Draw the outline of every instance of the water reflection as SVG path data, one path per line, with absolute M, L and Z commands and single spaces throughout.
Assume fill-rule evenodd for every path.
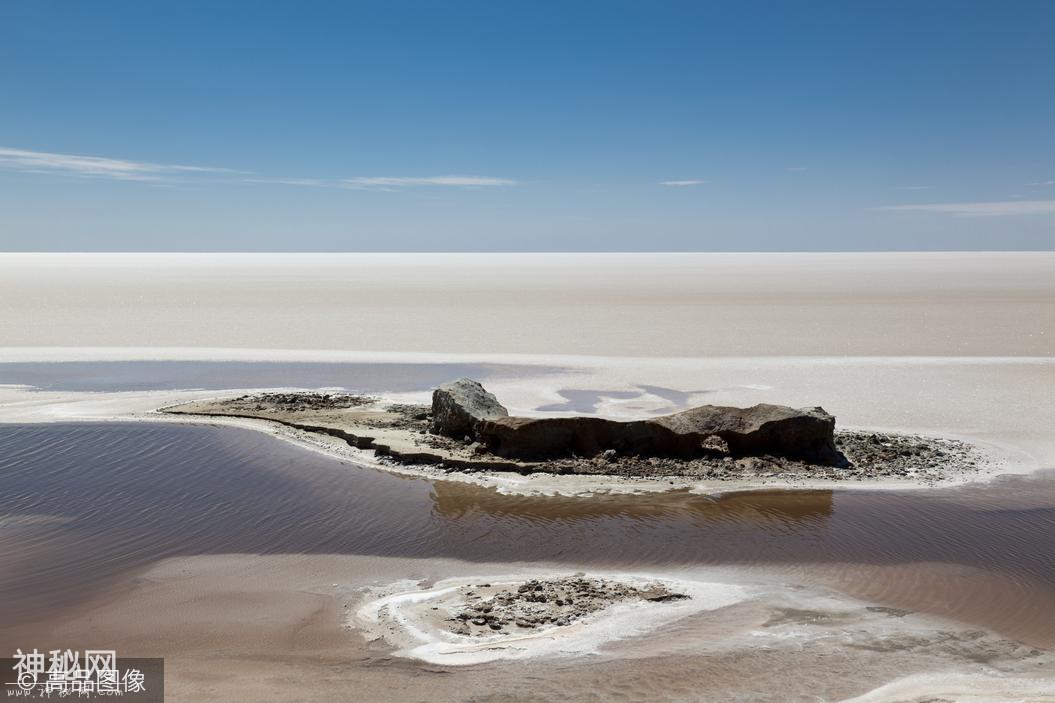
M 780 523 L 790 529 L 815 529 L 818 522 L 831 516 L 834 493 L 828 490 L 785 491 L 732 493 L 714 497 L 690 493 L 687 489 L 629 497 L 624 495 L 599 495 L 586 498 L 573 498 L 557 496 L 521 496 L 502 494 L 470 484 L 437 480 L 432 485 L 433 508 L 436 514 L 451 521 L 471 519 L 475 516 L 486 515 L 496 518 L 510 518 L 528 521 L 586 521 L 602 519 L 622 519 L 649 521 L 684 519 L 701 528 L 717 523 L 746 522 Z

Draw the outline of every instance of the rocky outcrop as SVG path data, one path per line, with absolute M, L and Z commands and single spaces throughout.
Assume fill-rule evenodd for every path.
M 819 407 L 796 409 L 780 405 L 759 404 L 748 408 L 705 405 L 674 414 L 656 418 L 649 421 L 667 428 L 689 443 L 703 441 L 709 437 L 718 437 L 726 443 L 730 452 L 735 455 L 761 455 L 766 454 L 823 461 L 834 458 L 836 451 L 834 443 L 835 418 Z
M 835 418 L 820 408 L 795 409 L 784 406 L 761 404 L 749 408 L 702 406 L 662 417 L 624 422 L 592 417 L 535 418 L 509 416 L 505 408 L 477 382 L 465 378 L 439 387 L 433 394 L 433 432 L 460 439 L 467 436 L 480 442 L 494 455 L 519 460 L 534 461 L 573 456 L 592 457 L 605 452 L 639 456 L 670 457 L 693 457 L 713 450 L 716 438 L 732 456 L 770 455 L 824 462 L 837 458 L 834 442 Z
M 622 422 L 593 417 L 538 418 L 517 417 L 505 417 L 481 423 L 478 430 L 479 439 L 494 455 L 525 460 L 544 460 L 570 456 L 591 457 L 608 450 L 627 455 L 660 456 L 689 456 L 700 449 L 700 443 L 689 440 L 683 443 L 675 432 L 649 420 Z
M 477 426 L 484 421 L 501 419 L 508 416 L 508 410 L 499 403 L 494 395 L 486 391 L 480 383 L 468 378 L 462 378 L 441 385 L 433 391 L 431 430 L 435 433 L 459 439 L 466 437 L 477 438 Z

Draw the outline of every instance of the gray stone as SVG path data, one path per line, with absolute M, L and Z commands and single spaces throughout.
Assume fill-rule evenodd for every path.
M 508 417 L 508 411 L 500 404 L 495 396 L 484 389 L 480 383 L 470 379 L 462 378 L 441 385 L 433 391 L 431 429 L 435 433 L 458 439 L 465 437 L 475 438 L 477 434 L 477 426 L 484 421 Z

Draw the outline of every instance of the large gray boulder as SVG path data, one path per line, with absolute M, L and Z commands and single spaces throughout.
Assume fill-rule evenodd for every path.
M 835 418 L 819 407 L 796 409 L 780 405 L 759 404 L 746 408 L 706 405 L 650 420 L 683 438 L 701 442 L 708 437 L 716 436 L 724 440 L 733 455 L 755 455 L 770 454 L 812 460 L 831 460 L 837 455 L 834 440 Z
M 477 438 L 477 426 L 484 421 L 508 417 L 508 410 L 499 403 L 496 397 L 484 389 L 480 383 L 468 378 L 461 378 L 441 385 L 433 391 L 432 402 L 432 419 L 431 430 L 435 433 L 459 439 L 466 437 Z

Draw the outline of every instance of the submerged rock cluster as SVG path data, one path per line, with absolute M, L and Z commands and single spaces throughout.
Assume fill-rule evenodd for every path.
M 366 406 L 376 402 L 378 398 L 348 393 L 284 392 L 264 392 L 240 396 L 227 401 L 230 408 L 259 411 L 263 410 L 293 412 L 300 412 L 343 409 Z
M 448 620 L 450 632 L 468 636 L 533 629 L 545 626 L 566 626 L 590 614 L 626 601 L 665 602 L 687 599 L 688 595 L 672 592 L 664 585 L 656 583 L 640 588 L 620 582 L 597 578 L 590 578 L 580 573 L 568 577 L 549 579 L 531 579 L 515 587 L 502 588 L 489 595 L 480 593 L 492 588 L 490 583 L 478 584 L 475 588 L 467 588 L 464 593 L 465 605 Z

